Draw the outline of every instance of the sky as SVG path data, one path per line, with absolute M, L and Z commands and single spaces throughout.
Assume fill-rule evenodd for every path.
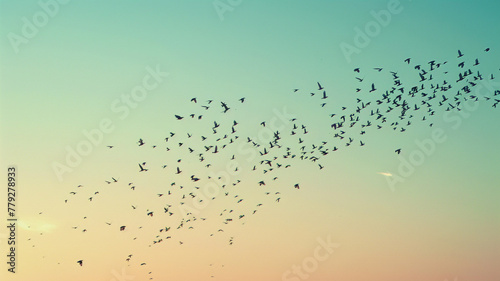
M 261 1 L 230 0 L 170 1 L 1 1 L 0 8 L 0 161 L 4 174 L 0 208 L 7 211 L 9 166 L 16 168 L 16 273 L 8 272 L 8 228 L 1 229 L 2 280 L 290 280 L 389 281 L 500 280 L 500 271 L 495 261 L 500 260 L 500 177 L 498 173 L 500 109 L 493 107 L 495 90 L 500 90 L 500 40 L 497 35 L 499 3 L 494 1 Z M 404 84 L 404 99 L 412 106 L 403 120 L 395 112 L 384 113 L 392 104 L 376 104 L 397 80 Z M 437 84 L 453 86 L 449 91 L 436 93 L 431 117 L 424 102 Z M 351 112 L 361 119 L 354 127 L 348 127 Z M 375 119 L 377 108 L 388 120 L 384 124 Z M 332 127 L 343 115 L 347 120 L 343 128 Z M 412 86 L 426 86 L 415 96 L 409 94 Z M 473 73 L 461 82 L 456 77 L 468 69 Z M 7 226 L 8 213 L 2 210 L 0 217 Z M 269 146 L 279 130 L 279 142 Z M 283 157 L 288 148 L 296 157 Z M 345 139 L 334 136 L 345 130 Z M 437 106 L 445 95 L 450 99 Z M 465 84 L 473 93 L 464 93 Z M 427 70 L 421 82 L 421 69 Z

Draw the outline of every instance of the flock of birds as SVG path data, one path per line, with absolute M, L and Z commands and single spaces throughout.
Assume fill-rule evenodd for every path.
M 184 122 L 183 131 L 167 132 L 162 139 L 150 139 L 138 136 L 134 146 L 140 150 L 156 149 L 161 151 L 161 165 L 148 158 L 134 164 L 137 175 L 115 175 L 103 180 L 103 185 L 119 185 L 130 192 L 135 192 L 140 189 L 150 191 L 149 195 L 157 204 L 153 206 L 129 205 L 129 210 L 143 216 L 143 224 L 152 224 L 151 217 L 161 218 L 155 221 L 157 231 L 146 236 L 130 236 L 130 240 L 149 239 L 149 247 L 172 243 L 182 245 L 189 242 L 183 238 L 181 230 L 196 230 L 199 224 L 212 221 L 211 226 L 216 226 L 208 235 L 212 237 L 224 235 L 228 245 L 233 245 L 235 236 L 225 231 L 228 226 L 234 224 L 244 224 L 247 219 L 257 213 L 263 205 L 278 204 L 285 193 L 302 188 L 298 181 L 287 184 L 279 182 L 284 171 L 300 162 L 310 163 L 320 170 L 324 169 L 325 159 L 341 149 L 367 145 L 370 132 L 383 129 L 401 133 L 418 123 L 432 126 L 436 117 L 446 111 L 461 111 L 467 102 L 480 102 L 496 108 L 500 101 L 500 90 L 494 90 L 485 95 L 477 93 L 478 85 L 496 79 L 497 73 L 480 70 L 482 58 L 470 57 L 458 50 L 456 61 L 430 61 L 424 64 L 417 64 L 409 57 L 403 63 L 405 70 L 401 73 L 380 67 L 369 69 L 353 68 L 354 80 L 352 96 L 354 105 L 341 106 L 330 101 L 334 93 L 328 93 L 321 82 L 317 82 L 313 91 L 292 88 L 288 98 L 293 101 L 298 95 L 311 97 L 317 105 L 318 114 L 324 114 L 328 122 L 328 137 L 321 141 L 307 137 L 311 130 L 310 126 L 297 118 L 290 119 L 285 128 L 273 130 L 265 119 L 254 126 L 272 133 L 267 140 L 250 135 L 246 127 L 240 127 L 240 121 L 229 117 L 232 112 L 245 110 L 246 98 L 225 101 L 190 99 L 190 112 L 173 114 L 171 122 Z M 133 178 L 139 175 L 146 177 L 159 173 L 168 175 L 170 181 L 164 183 L 161 191 L 134 183 Z M 101 190 L 91 190 L 82 184 L 69 193 L 65 203 L 69 204 L 79 196 L 84 196 L 92 204 L 99 196 Z M 142 229 L 142 225 L 117 224 L 105 221 L 106 226 L 112 231 L 125 233 L 131 229 Z M 213 201 L 224 201 L 216 216 L 204 216 L 203 207 Z M 124 262 L 147 267 L 147 260 L 134 260 L 132 253 L 123 257 Z M 217 171 L 228 162 L 232 163 L 229 177 L 218 176 Z M 218 189 L 210 197 L 203 189 L 209 185 Z M 119 151 L 121 145 L 108 145 L 110 152 Z M 83 233 L 91 230 L 78 226 L 73 226 L 74 230 Z M 244 147 L 253 157 L 243 156 L 240 150 Z M 400 147 L 394 147 L 394 153 L 398 154 L 405 150 Z M 81 266 L 85 266 L 85 257 L 76 262 Z M 481 52 L 489 56 L 492 51 L 488 48 Z M 219 116 L 215 119 L 207 117 L 209 111 L 212 116 Z M 251 199 L 241 195 L 249 192 Z M 256 203 L 254 197 L 264 198 Z M 154 274 L 149 271 L 151 280 Z M 202 129 L 192 131 L 194 127 Z

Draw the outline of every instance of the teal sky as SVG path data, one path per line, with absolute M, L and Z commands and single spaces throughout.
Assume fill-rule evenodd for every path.
M 46 241 L 36 236 L 40 250 L 33 253 L 25 239 L 34 236 L 29 229 L 18 235 L 25 246 L 20 253 L 29 257 L 14 280 L 35 280 L 35 268 L 45 268 L 41 276 L 48 278 L 57 272 L 61 281 L 74 273 L 75 251 L 99 261 L 95 254 L 75 244 L 69 254 L 57 241 L 68 239 L 89 243 L 71 230 L 74 218 L 83 214 L 88 202 L 79 203 L 81 208 L 70 209 L 62 202 L 79 183 L 99 187 L 110 177 L 134 178 L 139 161 L 157 164 L 187 156 L 181 153 L 166 160 L 151 151 L 137 151 L 136 141 L 140 138 L 159 145 L 171 131 L 205 133 L 207 128 L 188 120 L 184 123 L 175 121 L 174 113 L 187 117 L 197 109 L 189 100 L 195 96 L 200 103 L 209 99 L 229 101 L 233 108 L 224 121 L 238 120 L 249 135 L 257 136 L 261 129 L 260 122 L 276 117 L 274 111 L 286 109 L 310 129 L 308 141 L 316 143 L 332 139 L 332 132 L 325 129 L 330 113 L 341 113 L 341 106 L 353 107 L 356 103 L 356 76 L 382 84 L 392 84 L 391 70 L 398 71 L 408 84 L 419 83 L 414 70 L 403 61 L 411 56 L 413 64 L 427 65 L 430 60 L 446 61 L 450 73 L 457 74 L 457 50 L 461 50 L 469 64 L 479 57 L 481 72 L 497 75 L 493 88 L 500 89 L 500 39 L 498 35 L 500 1 L 262 1 L 204 1 L 75 1 L 64 4 L 54 1 L 0 1 L 0 161 L 3 168 L 15 164 L 19 169 L 19 216 L 32 224 L 55 225 L 55 230 L 45 232 Z M 496 280 L 500 273 L 490 262 L 499 258 L 500 210 L 497 203 L 500 198 L 498 170 L 499 110 L 484 102 L 466 118 L 443 120 L 444 108 L 437 110 L 433 128 L 417 121 L 403 134 L 389 129 L 367 132 L 365 147 L 350 147 L 321 159 L 325 169 L 320 171 L 315 163 L 294 162 L 294 170 L 282 176 L 281 190 L 284 201 L 281 206 L 268 205 L 260 218 L 232 230 L 242 243 L 229 249 L 211 245 L 193 263 L 201 275 L 180 268 L 176 275 L 179 280 L 206 280 L 207 270 L 197 266 L 212 258 L 218 263 L 227 263 L 227 271 L 218 272 L 220 281 L 247 275 L 248 280 L 277 280 L 294 263 L 298 264 L 314 250 L 316 238 L 331 234 L 343 249 L 318 269 L 309 280 L 383 280 Z M 447 140 L 436 145 L 435 151 L 391 192 L 383 172 L 397 175 L 401 160 L 420 148 L 415 142 L 430 138 L 435 129 L 444 131 Z M 59 180 L 54 170 L 54 163 L 65 163 L 68 147 L 74 148 L 86 138 L 83 131 L 95 131 L 103 120 L 110 120 L 112 128 L 81 162 Z M 143 82 L 155 68 L 164 75 L 125 116 L 117 108 L 126 104 L 122 98 Z M 363 30 L 376 20 L 372 14 L 389 10 L 388 5 L 397 7 L 385 26 L 377 23 L 379 30 L 364 47 L 356 46 L 356 28 Z M 111 269 L 121 269 L 123 258 L 110 255 L 100 266 L 94 264 L 79 280 L 109 280 Z M 119 201 L 136 199 L 146 205 L 150 198 L 112 190 L 101 210 L 115 209 Z M 26 36 L 26 20 L 32 24 L 45 9 L 40 3 L 52 3 L 47 23 Z M 308 95 L 316 89 L 319 80 L 329 94 L 327 111 L 321 111 L 318 100 Z M 168 184 L 173 180 L 153 172 L 154 177 L 136 179 L 151 188 Z M 70 261 L 61 269 L 54 266 L 56 258 L 44 261 L 52 246 L 59 256 Z M 198 250 L 194 246 L 184 253 L 175 247 L 179 262 Z M 277 250 L 268 255 L 276 261 L 266 265 L 264 257 L 269 245 L 276 245 Z M 88 241 L 101 246 L 117 237 L 110 235 L 108 241 L 92 235 Z M 263 195 L 245 188 L 247 198 L 258 202 Z M 340 47 L 347 43 L 358 51 L 347 56 Z M 207 122 L 221 116 L 208 110 L 203 116 Z M 286 189 L 297 181 L 301 182 L 300 194 Z M 155 269 L 157 281 L 166 276 L 159 265 Z M 240 177 L 252 182 L 256 177 L 244 171 Z M 159 253 L 145 251 L 141 254 L 167 259 Z M 217 4 L 223 3 L 229 10 L 218 13 Z M 209 250 L 220 250 L 220 257 L 211 257 Z M 231 259 L 232 255 L 248 257 L 248 267 L 243 259 Z M 143 271 L 130 268 L 141 281 Z M 99 210 L 88 208 L 89 213 L 99 217 Z M 43 211 L 48 216 L 41 220 L 35 215 Z M 404 150 L 400 157 L 393 152 L 397 148 Z M 365 71 L 358 75 L 352 71 L 358 67 Z M 225 166 L 225 160 L 217 159 L 214 163 Z M 380 66 L 384 72 L 368 71 Z M 438 260 L 451 259 L 437 267 Z M 120 249 L 120 244 L 111 245 L 109 249 Z M 415 255 L 402 260 L 411 250 Z M 396 264 L 402 270 L 391 273 Z M 244 105 L 236 101 L 246 96 Z
M 254 96 L 256 100 L 265 98 L 270 103 L 280 103 L 280 96 L 272 93 L 285 93 L 291 88 L 304 88 L 318 80 L 339 92 L 339 100 L 346 96 L 340 93 L 350 89 L 343 81 L 353 78 L 349 70 L 358 65 L 399 65 L 402 58 L 411 57 L 422 60 L 453 57 L 457 48 L 473 52 L 499 43 L 494 39 L 495 15 L 499 5 L 493 1 L 430 1 L 400 2 L 401 13 L 391 16 L 391 22 L 358 54 L 353 54 L 351 63 L 347 62 L 339 46 L 343 42 L 353 45 L 354 27 L 364 28 L 373 18 L 369 11 L 387 10 L 387 1 L 287 1 L 286 5 L 277 2 L 261 1 L 243 2 L 231 11 L 225 12 L 221 21 L 211 1 L 193 1 L 180 3 L 159 1 L 150 1 L 147 6 L 132 2 L 109 2 L 105 4 L 88 1 L 72 1 L 59 7 L 60 11 L 25 44 L 19 45 L 17 55 L 8 37 L 9 33 L 21 34 L 23 16 L 30 19 L 41 8 L 34 2 L 2 1 L 2 19 L 2 110 L 22 125 L 3 119 L 2 129 L 47 134 L 46 125 L 57 130 L 69 130 L 67 136 L 75 135 L 83 129 L 91 127 L 107 114 L 112 101 L 135 86 L 147 66 L 159 66 L 171 75 L 158 91 L 173 93 L 152 95 L 155 99 L 134 111 L 136 115 L 158 114 L 154 106 L 164 107 L 193 95 Z M 59 136 L 50 142 L 68 143 Z M 466 15 L 480 15 L 470 20 Z M 5 142 L 18 143 L 13 138 Z M 437 44 L 439 48 L 430 47 Z

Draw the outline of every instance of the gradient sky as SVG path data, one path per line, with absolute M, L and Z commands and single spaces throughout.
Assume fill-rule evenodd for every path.
M 189 99 L 227 101 L 234 108 L 226 115 L 204 112 L 206 121 L 231 122 L 238 119 L 247 136 L 257 136 L 262 128 L 259 123 L 276 117 L 275 111 L 285 108 L 312 131 L 308 140 L 316 143 L 332 139 L 332 133 L 323 130 L 328 118 L 308 93 L 317 89 L 318 80 L 327 90 L 332 111 L 355 104 L 355 68 L 383 67 L 384 73 L 369 73 L 364 79 L 391 83 L 390 70 L 411 73 L 404 60 L 410 56 L 414 62 L 450 61 L 450 71 L 456 71 L 457 49 L 461 50 L 469 61 L 480 57 L 482 70 L 500 77 L 499 1 L 399 1 L 398 12 L 356 53 L 347 58 L 340 46 L 345 43 L 355 46 L 356 27 L 363 30 L 374 19 L 373 14 L 386 9 L 393 1 L 156 1 L 67 1 L 1 1 L 0 8 L 0 160 L 2 169 L 14 164 L 18 169 L 18 272 L 10 275 L 4 262 L 0 271 L 1 280 L 117 280 L 123 269 L 134 280 L 283 280 L 283 274 L 313 256 L 321 238 L 341 245 L 307 277 L 288 280 L 389 281 L 500 280 L 500 270 L 495 262 L 500 260 L 500 177 L 498 173 L 500 110 L 483 103 L 466 118 L 445 119 L 442 110 L 437 112 L 433 128 L 417 122 L 403 134 L 389 130 L 366 133 L 366 146 L 343 149 L 322 159 L 323 171 L 314 163 L 296 161 L 269 190 L 282 192 L 279 204 L 255 184 L 260 178 L 244 169 L 252 167 L 242 152 L 226 152 L 225 157 L 236 153 L 243 171 L 231 180 L 242 179 L 236 193 L 246 200 L 239 210 L 248 214 L 257 203 L 264 203 L 257 213 L 224 228 L 224 232 L 209 236 L 220 228 L 219 210 L 235 207 L 235 202 L 218 197 L 197 215 L 208 219 L 193 230 L 178 230 L 171 240 L 149 247 L 161 225 L 177 226 L 159 216 L 147 217 L 143 209 L 161 209 L 164 204 L 155 194 L 165 191 L 173 181 L 182 186 L 182 179 L 153 168 L 189 156 L 187 152 L 169 155 L 152 150 L 138 150 L 137 139 L 160 145 L 169 132 L 205 133 L 208 127 L 175 121 L 174 114 L 187 116 L 196 109 Z M 415 142 L 430 138 L 435 129 L 441 129 L 447 138 L 406 178 L 391 189 L 383 173 L 398 174 L 401 161 L 420 148 Z M 86 139 L 84 132 L 98 129 L 102 120 L 110 120 L 113 127 L 81 162 L 58 180 L 53 163 L 66 163 L 67 147 L 73 148 Z M 125 117 L 112 105 L 124 105 L 121 97 L 143 82 L 143 78 L 156 68 L 167 74 Z M 26 37 L 26 22 L 40 21 L 46 13 L 42 3 L 52 3 L 47 22 L 18 44 L 12 38 Z M 185 174 L 205 174 L 206 169 L 187 159 Z M 2 262 L 6 254 L 5 227 L 0 233 Z M 150 172 L 138 174 L 137 163 L 147 161 Z M 228 161 L 214 159 L 214 172 L 221 171 Z M 2 191 L 1 209 L 6 210 L 6 191 Z M 114 185 L 104 183 L 112 176 L 120 181 Z M 96 191 L 101 192 L 91 203 L 86 199 Z M 128 188 L 128 181 L 139 186 L 134 192 Z M 216 5 L 231 9 L 219 14 Z M 118 225 L 128 225 L 127 231 L 117 231 Z M 305 91 L 304 95 L 292 94 L 295 88 Z M 301 190 L 293 189 L 293 184 L 300 181 Z M 137 205 L 141 212 L 135 212 L 129 205 Z M 403 148 L 399 157 L 393 149 Z M 129 263 L 124 260 L 130 254 L 134 255 Z M 244 105 L 236 101 L 246 96 Z M 75 263 L 83 258 L 84 267 Z M 4 210 L 0 217 L 6 222 Z

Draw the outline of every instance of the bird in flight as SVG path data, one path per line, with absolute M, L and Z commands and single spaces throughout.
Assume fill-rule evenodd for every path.
M 222 106 L 224 110 L 223 113 L 225 113 L 230 109 L 227 105 L 226 103 L 222 102 L 221 101 L 221 106 Z
M 272 121 L 265 122 L 255 121 L 254 126 L 260 129 L 265 128 L 268 132 L 269 140 L 264 141 L 254 137 L 253 139 L 245 135 L 241 135 L 239 141 L 247 142 L 257 148 L 254 152 L 255 156 L 259 160 L 249 164 L 248 169 L 253 166 L 253 171 L 266 174 L 263 178 L 258 178 L 252 181 L 254 186 L 259 187 L 259 189 L 267 189 L 261 192 L 270 195 L 270 203 L 273 199 L 277 202 L 280 202 L 281 198 L 275 195 L 275 190 L 271 193 L 265 191 L 272 191 L 273 185 L 285 176 L 280 173 L 280 168 L 289 168 L 291 163 L 284 162 L 293 158 L 298 159 L 316 162 L 320 170 L 328 167 L 318 163 L 323 163 L 323 156 L 335 151 L 342 150 L 344 144 L 351 147 L 358 146 L 367 146 L 371 143 L 365 140 L 365 136 L 369 135 L 371 129 L 393 129 L 397 132 L 402 132 L 409 129 L 409 125 L 415 126 L 417 119 L 427 122 L 435 112 L 438 115 L 437 107 L 452 110 L 461 107 L 460 102 L 471 101 L 477 101 L 481 99 L 491 100 L 494 108 L 498 102 L 500 107 L 500 99 L 494 103 L 494 97 L 473 96 L 472 87 L 479 84 L 477 80 L 483 80 L 482 76 L 488 80 L 493 79 L 499 75 L 495 73 L 485 73 L 479 72 L 476 68 L 468 69 L 469 66 L 478 67 L 483 67 L 488 61 L 481 56 L 476 59 L 467 60 L 460 50 L 458 52 L 459 60 L 455 59 L 453 53 L 457 49 L 453 49 L 451 54 L 457 62 L 450 63 L 444 67 L 442 66 L 446 63 L 438 60 L 431 60 L 428 64 L 416 65 L 416 60 L 409 57 L 403 61 L 404 57 L 399 60 L 399 64 L 411 71 L 418 69 L 414 73 L 412 84 L 406 83 L 406 72 L 402 71 L 405 75 L 400 77 L 397 70 L 386 68 L 384 66 L 373 68 L 362 66 L 363 69 L 369 69 L 368 75 L 360 74 L 360 68 L 355 68 L 352 79 L 355 83 L 352 92 L 360 92 L 353 100 L 358 102 L 353 106 L 342 104 L 325 103 L 327 98 L 332 99 L 334 94 L 331 92 L 329 97 L 326 92 L 325 88 L 317 81 L 317 87 L 312 83 L 312 91 L 316 98 L 313 98 L 318 101 L 317 108 L 320 103 L 328 114 L 328 127 L 331 127 L 334 135 L 331 143 L 323 140 L 323 144 L 312 142 L 308 137 L 315 134 L 315 126 L 308 127 L 305 123 L 299 124 L 296 118 L 288 119 L 290 132 L 287 127 L 282 131 L 274 133 Z M 184 122 L 197 122 L 200 124 L 206 124 L 207 132 L 203 131 L 192 131 L 188 124 L 183 124 L 187 131 L 177 132 L 176 136 L 172 133 L 165 138 L 165 143 L 163 143 L 163 137 L 159 138 L 163 144 L 168 144 L 167 152 L 172 153 L 177 149 L 184 155 L 177 157 L 168 157 L 157 159 L 158 161 L 148 159 L 148 164 L 162 166 L 161 172 L 174 177 L 178 184 L 167 185 L 163 191 L 151 189 L 153 197 L 151 200 L 175 200 L 176 197 L 181 198 L 180 204 L 188 204 L 187 200 L 194 198 L 200 202 L 207 199 L 200 200 L 194 189 L 200 189 L 206 177 L 196 172 L 194 165 L 203 162 L 200 166 L 209 168 L 213 158 L 227 157 L 235 160 L 234 152 L 230 153 L 232 141 L 238 146 L 237 137 L 238 134 L 244 134 L 246 127 L 245 122 L 241 122 L 240 126 L 234 119 L 211 119 L 213 115 L 223 116 L 230 109 L 228 105 L 233 102 L 230 115 L 240 113 L 235 111 L 248 105 L 243 96 L 240 100 L 230 101 L 225 101 L 215 100 L 213 109 L 219 106 L 219 102 L 223 110 L 205 111 L 203 105 L 207 109 L 211 101 L 207 103 L 201 100 L 199 105 L 194 105 L 198 111 L 186 112 L 178 113 L 175 118 Z M 220 188 L 226 187 L 224 194 L 238 199 L 234 199 L 233 204 L 239 208 L 244 207 L 250 201 L 239 194 L 233 194 L 229 188 L 231 184 L 234 186 L 238 183 L 229 181 Z M 455 87 L 454 82 L 456 79 L 449 76 L 445 80 L 440 78 L 439 74 L 445 72 L 438 68 L 452 67 L 457 68 L 457 63 L 460 63 L 457 70 L 461 72 L 456 74 L 458 79 L 457 84 L 461 81 L 462 85 Z M 153 217 L 153 209 L 147 209 L 146 212 L 142 213 L 146 208 L 142 208 L 141 203 L 135 202 L 126 203 L 130 213 L 140 210 L 143 217 L 145 213 L 149 216 Z M 249 214 L 244 215 L 235 207 L 232 218 L 224 218 L 223 223 L 226 224 L 239 217 L 243 223 L 247 219 Z M 198 219 L 192 213 L 187 213 L 187 218 L 183 218 L 180 222 L 190 229 L 196 228 L 195 224 L 186 225 L 192 223 Z M 170 215 L 172 219 L 177 219 L 171 211 L 172 209 L 167 203 L 167 207 L 163 207 L 165 213 L 161 213 L 161 206 L 156 210 L 159 222 L 163 216 Z M 373 77 L 385 77 L 384 75 L 388 76 L 392 83 L 384 83 L 384 81 L 370 80 Z M 112 177 L 110 181 L 106 181 L 108 184 L 113 183 L 120 185 L 124 178 L 119 175 L 120 181 Z M 126 222 L 121 222 L 121 224 L 127 224 L 127 233 L 122 233 L 127 237 L 127 234 L 135 230 L 133 226 Z M 291 182 L 289 189 L 300 189 L 299 181 L 296 178 L 296 183 Z M 138 164 L 141 172 L 147 171 L 147 165 L 142 162 Z M 166 240 L 172 236 L 164 237 L 156 237 L 152 243 L 159 243 L 162 239 Z M 76 197 L 83 193 L 84 189 L 80 189 L 82 191 L 70 193 L 72 198 Z M 458 94 L 445 92 L 452 87 L 457 88 Z M 202 112 L 207 112 L 203 119 L 199 121 L 195 119 Z M 404 147 L 396 146 L 395 153 L 399 155 Z M 156 168 L 150 173 L 143 173 L 141 176 L 155 175 Z M 125 231 L 125 225 L 115 229 L 114 226 L 110 229 Z M 480 49 L 482 55 L 486 55 L 489 49 Z M 186 103 L 197 103 L 197 98 L 193 98 Z M 148 139 L 148 146 L 152 145 L 152 140 L 147 136 L 142 136 Z M 334 109 L 327 106 L 332 105 L 338 108 L 337 111 L 330 111 Z M 163 225 L 161 232 L 166 233 L 168 229 Z M 145 143 L 141 138 L 138 143 L 142 147 Z M 164 153 L 165 149 L 153 150 L 159 153 Z M 214 130 L 217 135 L 211 136 L 210 129 Z M 178 167 L 173 163 L 180 157 L 182 157 L 182 164 L 179 158 L 177 162 Z M 115 149 L 121 149 L 122 145 L 116 144 Z M 378 173 L 385 176 L 392 176 L 388 173 Z M 155 219 L 151 218 L 148 223 L 155 223 Z M 363 135 L 363 140 L 358 139 L 359 134 Z M 229 233 L 229 229 L 224 228 L 224 233 Z M 307 96 L 307 89 L 301 89 Z M 120 226 L 114 220 L 112 225 Z M 198 157 L 199 162 L 191 161 Z M 394 70 L 392 71 L 382 71 L 382 67 L 387 70 Z M 187 244 L 189 243 L 180 237 L 178 238 L 182 240 Z M 368 90 L 371 94 L 364 96 L 363 93 L 367 94 Z M 182 117 L 183 116 L 191 116 L 191 119 Z M 172 174 L 179 174 L 183 171 L 183 176 Z M 298 89 L 292 89 L 292 91 L 298 92 Z M 138 190 L 141 184 L 137 183 Z M 162 187 L 160 181 L 158 188 Z M 217 162 L 212 162 L 215 167 Z M 101 198 L 95 193 L 96 198 Z M 130 210 L 130 204 L 134 204 Z M 135 197 L 140 194 L 134 193 Z M 139 150 L 146 148 L 135 148 Z M 98 203 L 97 199 L 93 204 Z M 240 169 L 245 169 L 245 167 L 240 167 Z M 135 185 L 130 188 L 134 189 Z M 71 199 L 66 202 L 70 203 Z M 500 90 L 498 94 L 500 98 Z M 376 108 L 373 104 L 377 104 Z M 78 229 L 82 229 L 79 225 Z M 106 146 L 110 148 L 113 146 Z M 232 210 L 227 213 L 233 212 Z
M 140 168 L 140 171 L 138 172 L 148 171 L 148 169 L 145 169 L 140 163 L 138 164 Z

